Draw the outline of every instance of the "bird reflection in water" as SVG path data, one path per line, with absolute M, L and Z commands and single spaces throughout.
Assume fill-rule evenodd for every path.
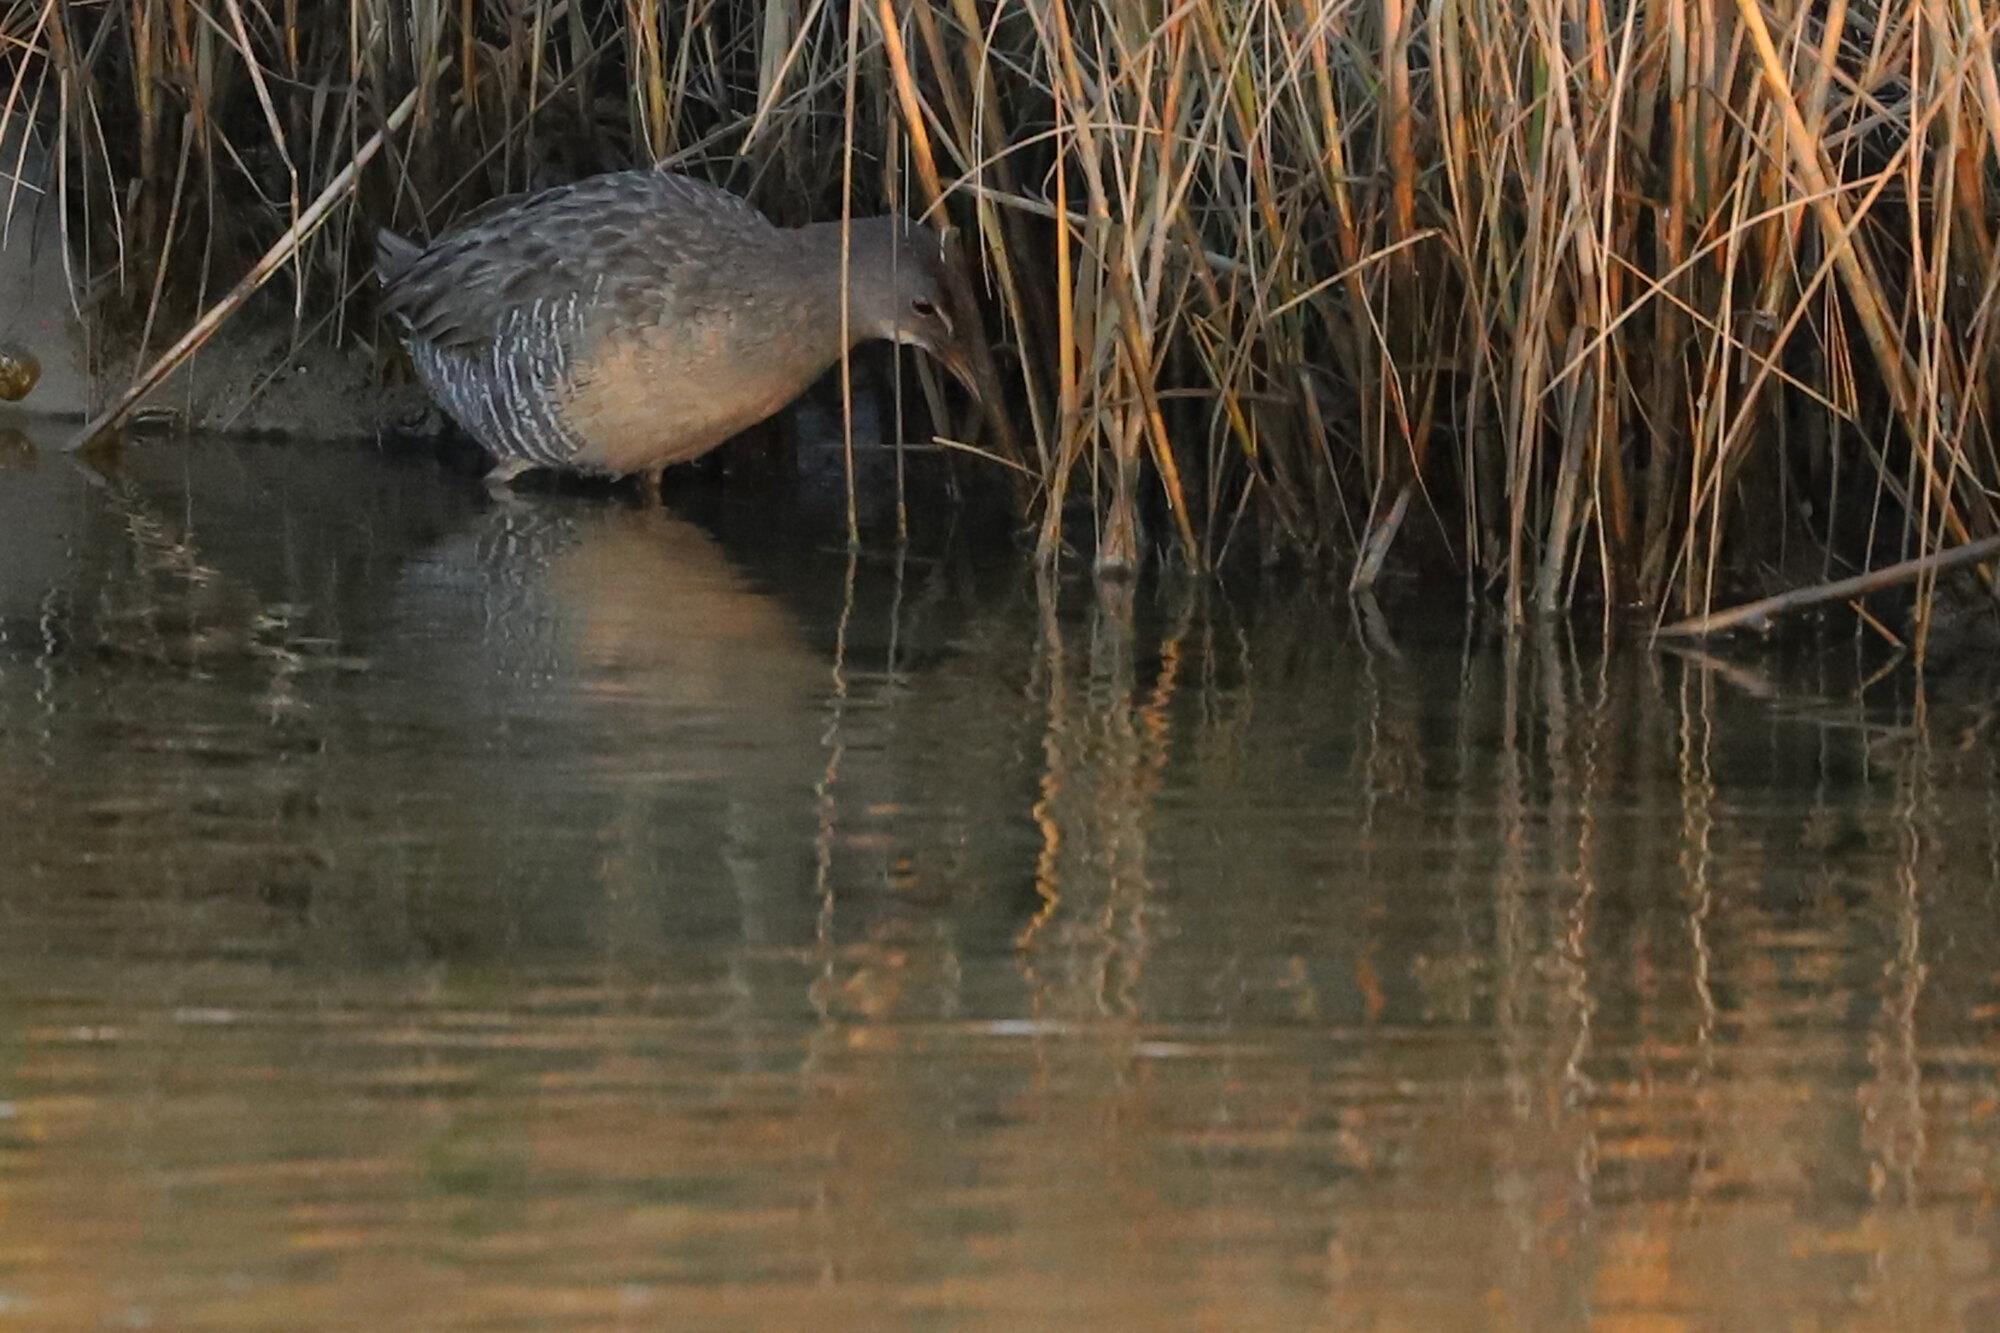
M 463 728 L 436 750 L 410 757 L 417 771 L 404 775 L 464 822 L 484 870 L 467 888 L 478 897 L 504 884 L 529 911 L 554 909 L 529 930 L 581 931 L 632 969 L 657 966 L 674 941 L 706 936 L 720 946 L 804 945 L 813 930 L 810 904 L 796 889 L 811 880 L 815 818 L 812 788 L 823 767 L 815 702 L 829 675 L 780 604 L 751 585 L 708 533 L 660 508 L 631 509 L 567 496 L 492 507 L 403 570 L 389 657 L 377 657 L 379 670 L 446 690 Z
M 827 674 L 776 601 L 751 586 L 707 533 L 667 512 L 556 500 L 501 504 L 419 560 L 405 575 L 404 612 L 427 626 L 423 639 L 450 642 L 448 672 L 478 677 L 472 701 L 499 710 L 608 703 L 663 714 L 688 710 L 759 714 L 797 704 Z

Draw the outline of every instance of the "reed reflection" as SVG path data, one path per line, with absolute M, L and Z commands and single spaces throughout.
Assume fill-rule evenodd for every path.
M 1853 1210 L 1922 1197 L 1922 903 L 1917 887 L 1986 874 L 1979 862 L 1890 860 L 1885 849 L 1934 845 L 1881 785 L 1880 738 L 1909 733 L 1815 679 L 1804 710 L 1772 708 L 1798 688 L 1737 665 L 1720 674 L 1557 633 L 1466 644 L 1456 670 L 1409 669 L 1378 629 L 1328 641 L 1329 619 L 1276 610 L 1243 625 L 1169 602 L 1136 620 L 1113 598 L 1070 606 L 1044 584 L 1035 601 L 1031 693 L 1042 713 L 1033 797 L 1035 912 L 1016 940 L 1047 1093 L 1032 1114 L 1047 1132 L 1076 1133 L 1062 1090 L 1098 1089 L 1098 1114 L 1174 1126 L 1160 1142 L 1231 1149 L 1241 1172 L 1326 1179 L 1304 1214 L 1337 1238 L 1327 1280 L 1342 1318 L 1408 1312 L 1411 1286 L 1436 1281 L 1482 1311 L 1500 1298 L 1520 1327 L 1639 1325 L 1669 1308 L 1704 1311 L 1697 1328 L 1827 1313 L 1817 1265 L 1854 1245 Z M 1243 1055 L 1147 1043 L 1195 1018 L 1288 1050 L 1334 1044 L 1282 1085 L 1246 1075 Z M 1176 1120 L 1176 1080 L 1212 1063 L 1232 1072 L 1202 1117 Z M 1427 1267 L 1426 1247 L 1473 1254 L 1505 1234 L 1479 1284 Z M 1399 1200 L 1457 1198 L 1416 1251 Z M 1110 1019 L 1137 1039 L 1108 1045 L 1067 1024 Z M 1777 1288 L 1754 1276 L 1768 1264 L 1794 1274 Z M 1457 1098 L 1425 1098 L 1442 1081 L 1462 1080 Z M 1866 1144 L 1876 1162 L 1857 1178 L 1853 1150 Z M 1436 1325 L 1484 1327 L 1484 1314 Z M 1981 801 L 1982 843 L 1996 829 Z
M 1031 812 L 1041 839 L 1034 872 L 1038 907 L 1016 941 L 1038 1018 L 1057 1023 L 1107 1017 L 1139 1019 L 1136 995 L 1148 957 L 1149 853 L 1154 801 L 1169 757 L 1191 608 L 1184 602 L 1156 643 L 1157 668 L 1142 683 L 1135 660 L 1134 588 L 1128 579 L 1102 583 L 1075 630 L 1059 614 L 1057 585 L 1045 575 L 1036 582 L 1037 636 L 1030 690 L 1046 708 L 1039 796 Z
M 305 1308 L 335 1328 L 410 1316 L 437 1328 L 568 1317 L 879 1328 L 919 1308 L 966 1327 L 1983 1328 L 1992 1323 L 2000 1086 L 2000 764 L 1974 702 L 1946 707 L 1864 655 L 1652 657 L 1557 627 L 1514 638 L 1389 607 L 1354 615 L 1310 597 L 979 576 L 928 552 L 808 551 L 799 575 L 665 514 L 559 495 L 486 510 L 355 464 L 368 518 L 261 474 L 255 450 L 132 460 L 143 524 L 113 494 L 25 469 L 0 587 L 10 638 L 0 654 L 0 1039 L 17 1137 L 0 1147 L 0 1195 L 44 1247 L 5 1280 L 50 1328 L 99 1326 L 142 1302 L 195 1324 Z M 149 603 L 249 609 L 198 654 L 161 651 L 178 619 L 126 614 Z

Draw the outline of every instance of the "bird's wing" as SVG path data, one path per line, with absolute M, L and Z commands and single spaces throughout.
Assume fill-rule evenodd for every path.
M 378 238 L 378 268 L 383 284 L 383 307 L 406 321 L 412 335 L 441 347 L 471 349 L 490 340 L 512 312 L 574 299 L 641 312 L 699 298 L 711 275 L 732 268 L 731 257 L 768 241 L 777 231 L 759 211 L 736 195 L 682 175 L 648 170 L 615 173 L 543 191 L 483 216 L 416 253 L 414 244 L 385 231 Z

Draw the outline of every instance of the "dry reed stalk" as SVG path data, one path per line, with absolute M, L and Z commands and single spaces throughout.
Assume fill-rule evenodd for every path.
M 1366 587 L 1398 556 L 1456 562 L 1469 589 L 1497 588 L 1512 616 L 1561 611 L 1584 595 L 1696 612 L 1757 566 L 1803 548 L 1820 567 L 1927 550 L 2000 528 L 2000 442 L 1993 439 L 2000 286 L 1989 179 L 2000 153 L 2000 82 L 1988 14 L 1966 0 L 1911 0 L 1888 8 L 1601 0 L 1182 0 L 1162 8 L 1095 0 L 1012 8 L 962 0 L 875 0 L 870 29 L 820 0 L 520 4 L 149 0 L 92 8 L 41 2 L 0 11 L 11 104 L 43 69 L 55 79 L 67 196 L 93 290 L 127 293 L 156 319 L 242 244 L 262 252 L 354 157 L 370 114 L 358 89 L 418 89 L 418 103 L 386 189 L 342 202 L 290 251 L 293 309 L 341 308 L 367 252 L 354 238 L 391 213 L 434 221 L 543 180 L 654 159 L 732 174 L 740 163 L 778 211 L 870 210 L 904 195 L 965 224 L 1009 358 L 980 376 L 1005 426 L 1009 408 L 1034 440 L 998 449 L 1034 468 L 1043 557 L 1060 558 L 1064 513 L 1090 507 L 1100 568 L 1129 569 L 1145 558 L 1144 513 L 1164 515 L 1163 545 L 1197 569 L 1233 551 L 1346 567 Z M 828 152 L 835 123 L 854 158 Z
M 678 86 L 667 72 L 662 27 L 663 14 L 658 0 L 626 0 L 626 30 L 631 74 L 632 108 L 637 136 L 649 162 L 664 160 L 670 150 L 674 119 L 672 94 Z
M 1422 298 L 1413 256 L 1400 251 L 1387 267 L 1386 353 L 1380 365 L 1379 382 L 1393 411 L 1380 413 L 1374 450 L 1376 502 L 1349 581 L 1350 590 L 1364 591 L 1374 587 L 1420 482 L 1429 445 L 1429 375 L 1418 368 L 1423 333 L 1420 324 Z M 1382 0 L 1383 72 L 1380 113 L 1386 126 L 1385 164 L 1390 178 L 1389 237 L 1393 245 L 1416 235 L 1416 188 L 1420 172 L 1415 153 L 1413 122 L 1415 118 L 1410 71 L 1413 17 L 1408 0 Z M 1392 418 L 1398 430 L 1394 443 L 1379 429 Z M 1409 407 L 1413 400 L 1426 405 L 1413 422 Z
M 297 250 L 355 184 L 363 170 L 381 150 L 387 137 L 399 131 L 415 109 L 419 92 L 413 88 L 394 109 L 382 127 L 366 140 L 355 156 L 237 284 L 131 384 L 113 403 L 85 424 L 64 447 L 71 452 L 82 448 L 117 426 L 139 401 L 192 355 L 283 265 L 292 259 Z
M 1079 327 L 1073 237 L 1069 220 L 1068 175 L 1064 162 L 1069 150 L 1066 133 L 1058 140 L 1057 167 L 1054 176 L 1056 215 L 1055 257 L 1058 366 L 1057 376 L 1056 465 L 1047 475 L 1048 492 L 1038 550 L 1045 567 L 1054 564 L 1062 545 L 1062 520 L 1074 458 L 1073 442 L 1081 438 L 1081 389 L 1078 368 Z M 1064 109 L 1059 86 L 1052 90 L 1052 101 L 1059 122 Z
M 1934 552 L 1846 579 L 1791 590 L 1746 604 L 1704 614 L 1654 629 L 1655 638 L 1703 638 L 1740 628 L 1763 629 L 1778 615 L 1831 601 L 1847 601 L 1903 584 L 1933 577 L 1942 570 L 1987 560 L 2000 553 L 2000 537 L 1989 537 Z
M 893 0 L 879 0 L 876 15 L 885 54 L 905 126 L 911 140 L 910 153 L 915 162 L 923 202 L 922 215 L 943 217 L 945 189 L 931 146 L 927 106 L 918 87 L 901 35 Z M 983 397 L 994 404 L 1004 401 L 991 353 L 983 337 L 971 338 L 973 369 Z M 946 270 L 955 309 L 967 312 L 978 310 L 974 291 L 968 281 L 954 237 L 947 233 L 947 247 L 954 260 Z M 995 418 L 1001 458 L 1010 463 L 1020 463 L 1022 456 L 1010 422 L 1004 414 Z M 928 7 L 918 3 L 915 12 L 928 18 Z M 941 53 L 934 39 L 930 44 L 934 61 Z M 933 390 L 933 405 L 942 403 L 942 397 Z

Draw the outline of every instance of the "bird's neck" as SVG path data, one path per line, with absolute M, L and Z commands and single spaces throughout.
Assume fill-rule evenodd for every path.
M 811 224 L 794 233 L 802 251 L 801 271 L 807 275 L 807 297 L 819 326 L 826 329 L 831 360 L 847 348 L 884 335 L 875 316 L 883 304 L 877 290 L 889 272 L 887 257 L 894 244 L 893 219 L 877 217 L 851 220 L 844 234 L 840 221 Z

